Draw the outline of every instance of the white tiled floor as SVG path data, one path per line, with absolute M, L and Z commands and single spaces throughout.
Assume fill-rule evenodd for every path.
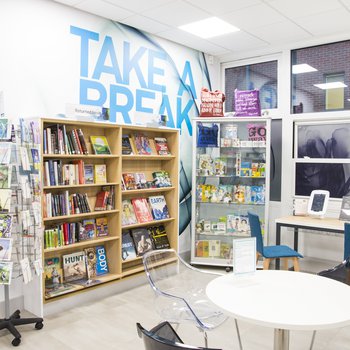
M 30 325 L 20 327 L 22 335 L 22 342 L 18 349 L 29 350 L 69 350 L 73 349 L 92 350 L 101 349 L 136 350 L 143 350 L 143 343 L 138 339 L 136 329 L 136 322 L 140 322 L 145 328 L 151 328 L 160 321 L 154 310 L 152 290 L 147 284 L 113 296 L 60 313 L 46 317 L 44 321 L 44 329 L 37 331 Z M 262 327 L 239 321 L 244 350 L 267 350 L 273 348 L 273 329 Z M 350 327 L 317 332 L 314 348 L 316 350 L 341 350 L 350 349 Z M 224 325 L 208 334 L 210 346 L 227 350 L 238 349 L 238 345 L 233 321 L 229 320 Z M 203 338 L 199 331 L 193 326 L 179 326 L 178 332 L 185 342 L 194 345 L 203 346 Z M 309 349 L 312 333 L 292 331 L 290 350 Z M 13 337 L 3 330 L 0 334 L 0 350 L 13 349 L 11 342 Z

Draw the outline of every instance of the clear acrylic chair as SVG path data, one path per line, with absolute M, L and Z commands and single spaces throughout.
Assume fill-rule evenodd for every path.
M 227 316 L 212 303 L 208 298 L 205 291 L 207 284 L 213 279 L 221 275 L 220 273 L 203 271 L 193 267 L 187 263 L 172 249 L 165 249 L 161 250 L 154 250 L 146 253 L 143 257 L 143 262 L 148 280 L 155 293 L 155 307 L 162 319 L 174 324 L 191 323 L 195 324 L 204 335 L 205 347 L 208 347 L 207 332 L 219 326 L 227 320 Z M 242 349 L 241 341 L 237 321 L 235 319 L 235 323 L 240 349 Z

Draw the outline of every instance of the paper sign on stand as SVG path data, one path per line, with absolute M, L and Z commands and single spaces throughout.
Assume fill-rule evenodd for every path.
M 233 270 L 234 274 L 239 274 L 237 275 L 253 273 L 256 271 L 256 237 L 249 237 L 251 238 L 237 239 L 233 239 Z

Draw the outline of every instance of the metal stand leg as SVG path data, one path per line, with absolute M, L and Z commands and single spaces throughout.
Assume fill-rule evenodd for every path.
M 240 350 L 243 350 L 241 339 L 240 335 L 240 331 L 239 331 L 237 319 L 234 319 L 235 323 L 236 330 L 238 339 L 239 345 Z
M 289 330 L 281 329 L 275 329 L 274 332 L 274 350 L 289 350 Z
M 314 349 L 313 348 L 314 343 L 316 334 L 316 331 L 313 331 L 312 338 L 310 346 L 310 350 Z

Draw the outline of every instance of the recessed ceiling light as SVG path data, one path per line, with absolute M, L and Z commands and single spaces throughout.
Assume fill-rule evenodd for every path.
M 339 88 L 344 88 L 348 86 L 343 83 L 344 82 L 329 82 L 331 83 L 315 84 L 314 85 L 314 86 L 319 88 L 323 90 Z
M 305 73 L 310 72 L 317 71 L 317 69 L 307 64 L 297 64 L 292 66 L 292 73 L 295 74 Z
M 239 31 L 240 29 L 216 17 L 212 17 L 203 20 L 184 25 L 180 26 L 179 29 L 183 30 L 200 37 L 205 39 L 214 37 L 234 32 Z

